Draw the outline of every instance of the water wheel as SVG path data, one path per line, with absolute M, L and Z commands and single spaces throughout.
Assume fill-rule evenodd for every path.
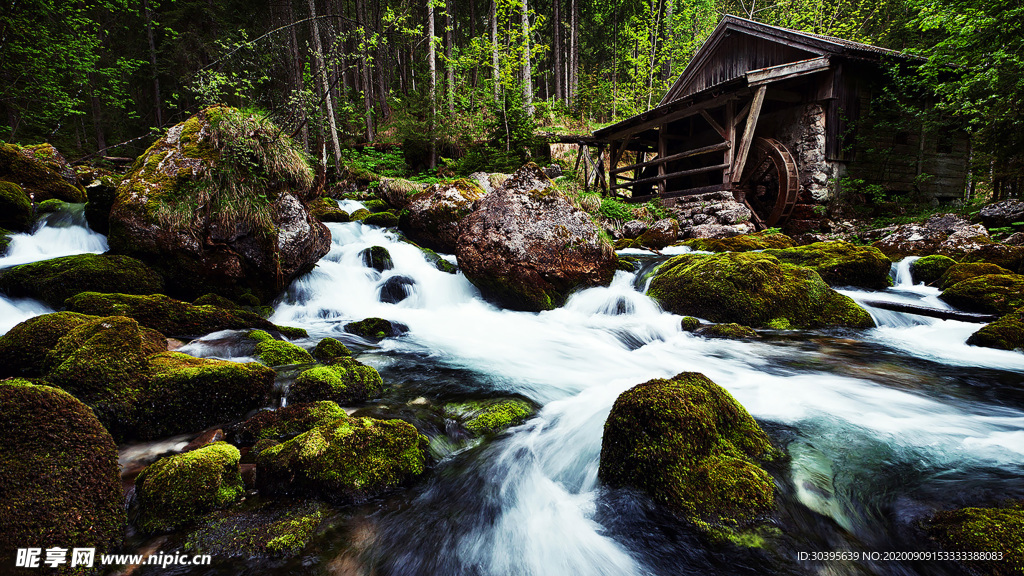
M 792 155 L 784 145 L 775 139 L 756 137 L 740 181 L 740 188 L 743 192 L 748 205 L 756 215 L 761 224 L 767 227 L 782 225 L 791 215 L 797 200 L 799 189 L 799 181 L 797 165 Z

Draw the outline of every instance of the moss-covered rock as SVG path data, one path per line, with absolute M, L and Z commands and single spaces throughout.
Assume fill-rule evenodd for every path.
M 2 480 L 3 503 L 0 507 L 0 554 L 4 559 L 5 569 L 12 569 L 17 548 L 96 548 L 97 555 L 115 552 L 122 542 L 126 523 L 116 444 L 88 407 L 64 391 L 15 379 L 0 382 L 0 476 Z M 64 575 L 84 575 L 95 571 L 65 564 L 55 572 Z
M 214 306 L 228 310 L 235 310 L 240 309 L 240 305 L 229 299 L 220 295 L 212 293 L 208 293 L 195 299 L 192 303 L 196 306 Z
M 1014 273 L 995 264 L 985 263 L 958 263 L 949 267 L 938 280 L 938 287 L 943 290 L 952 286 L 966 279 L 987 275 L 1010 275 Z
M 198 527 L 186 536 L 184 548 L 188 554 L 208 554 L 216 558 L 291 557 L 296 555 L 309 545 L 314 536 L 327 530 L 332 524 L 333 510 L 325 504 L 315 501 L 287 502 L 264 502 L 251 507 L 213 512 L 198 523 Z
M 261 362 L 269 366 L 278 366 L 295 364 L 314 363 L 314 359 L 307 351 L 296 345 L 289 342 L 274 339 L 270 334 L 262 330 L 255 330 L 247 334 L 248 338 L 256 342 L 255 355 Z
M 244 489 L 239 468 L 240 452 L 235 447 L 223 442 L 218 442 L 193 451 L 163 458 L 147 467 L 136 479 L 136 495 L 139 508 L 138 525 L 144 532 L 154 533 L 174 530 L 192 523 L 207 513 L 234 503 L 244 496 Z
M 371 214 L 362 220 L 366 224 L 384 227 L 397 227 L 399 223 L 399 217 L 391 212 L 377 212 Z
M 1024 273 L 1024 246 L 1016 246 L 999 243 L 991 243 L 982 245 L 962 256 L 961 262 L 968 263 L 985 263 L 994 264 L 1018 274 Z
M 394 263 L 389 251 L 385 247 L 379 246 L 372 246 L 365 249 L 360 252 L 360 257 L 364 265 L 369 268 L 382 272 L 389 270 L 394 268 Z
M 752 329 L 746 326 L 734 323 L 723 323 L 703 326 L 696 329 L 694 333 L 705 338 L 728 339 L 750 339 L 759 338 L 759 335 Z
M 232 442 L 241 445 L 252 445 L 263 439 L 284 440 L 293 437 L 317 427 L 329 424 L 341 418 L 347 417 L 346 413 L 337 403 L 330 401 L 317 401 L 306 403 L 296 403 L 274 410 L 264 410 L 231 429 L 230 438 Z
M 669 218 L 665 218 L 654 223 L 635 239 L 637 245 L 656 250 L 660 250 L 677 241 L 679 234 L 679 224 L 675 219 Z
M 773 256 L 756 253 L 730 253 L 708 255 L 686 254 L 672 258 L 658 268 L 647 293 L 667 310 L 676 314 L 696 316 L 720 323 L 734 322 L 756 328 L 776 326 L 781 318 L 792 328 L 815 328 L 835 326 L 857 328 L 873 327 L 874 323 L 868 313 L 849 298 L 830 289 L 817 273 L 811 269 L 781 262 Z
M 461 179 L 433 185 L 412 197 L 407 207 L 408 211 L 400 220 L 400 229 L 411 239 L 423 246 L 446 253 L 454 253 L 459 234 L 459 222 L 474 210 L 475 203 L 485 196 L 485 192 L 474 183 L 468 180 Z
M 345 331 L 349 333 L 358 335 L 371 341 L 378 341 L 385 338 L 397 336 L 403 334 L 407 329 L 404 325 L 375 317 L 371 317 L 360 321 L 348 323 L 345 327 Z
M 354 211 L 350 214 L 350 221 L 356 222 L 357 221 L 361 222 L 371 215 L 370 211 L 364 208 L 361 208 Z
M 698 329 L 703 325 L 700 320 L 691 316 L 684 316 L 681 320 L 681 329 L 688 332 L 693 332 Z
M 997 314 L 1008 314 L 1024 305 L 1024 276 L 1013 274 L 985 275 L 967 279 L 946 289 L 941 293 L 940 298 L 953 306 L 967 311 Z
M 967 508 L 937 513 L 927 524 L 928 533 L 947 551 L 975 553 L 998 553 L 1001 559 L 969 561 L 963 563 L 973 570 L 983 569 L 984 573 L 996 576 L 1006 576 L 1024 574 L 1024 503 L 1019 502 L 1004 508 Z
M 842 241 L 830 241 L 783 249 L 768 249 L 763 252 L 773 256 L 785 263 L 809 267 L 816 271 L 827 284 L 834 286 L 853 286 L 878 290 L 885 289 L 889 284 L 890 260 L 876 248 L 868 246 L 858 246 Z
M 434 251 L 428 248 L 419 247 L 428 263 L 432 264 L 437 269 L 440 271 L 451 274 L 456 274 L 458 271 L 458 266 L 441 257 L 441 256 Z
M 770 234 L 760 233 L 742 235 L 726 238 L 715 239 L 701 238 L 694 238 L 680 243 L 694 250 L 713 252 L 740 252 L 769 249 L 784 249 L 794 247 L 795 243 L 789 236 L 780 233 Z
M 47 355 L 57 344 L 60 339 L 73 329 L 96 318 L 72 312 L 58 312 L 34 317 L 19 323 L 0 338 L 0 378 L 13 376 L 42 377 L 48 369 Z
M 57 199 L 51 199 L 42 202 L 36 205 L 36 214 L 38 215 L 54 213 L 59 211 L 69 204 Z
M 31 201 L 28 196 L 19 185 L 11 182 L 0 181 L 0 227 L 23 232 L 27 231 L 31 228 L 33 221 L 33 209 Z
M 321 340 L 315 347 L 312 352 L 312 356 L 316 359 L 322 362 L 327 362 L 335 358 L 345 356 L 352 356 L 351 351 L 341 342 L 336 339 L 328 337 Z
M 314 200 L 309 203 L 309 209 L 311 216 L 323 222 L 347 222 L 351 219 L 348 212 L 341 210 L 337 202 L 333 199 L 321 197 Z
M 282 444 L 265 449 L 257 457 L 257 485 L 261 495 L 315 495 L 334 502 L 357 502 L 402 485 L 423 473 L 426 466 L 428 441 L 412 425 L 400 420 L 377 420 L 369 418 L 344 418 L 304 433 Z
M 614 404 L 605 425 L 598 477 L 609 486 L 637 488 L 656 501 L 692 520 L 726 526 L 745 525 L 772 511 L 775 504 L 773 479 L 757 464 L 778 456 L 768 437 L 746 411 L 729 393 L 701 374 L 687 372 L 670 379 L 656 379 L 637 386 L 621 394 Z
M 0 180 L 19 184 L 37 203 L 54 197 L 74 204 L 86 201 L 85 191 L 77 184 L 77 177 L 64 158 L 51 146 L 47 144 L 25 147 L 0 142 Z
M 381 376 L 374 368 L 364 365 L 350 357 L 336 357 L 329 366 L 320 366 L 303 371 L 289 388 L 289 400 L 295 402 L 307 402 L 327 400 L 343 405 L 350 405 L 364 402 L 380 394 L 383 382 Z
M 381 199 L 375 198 L 371 199 L 362 201 L 363 206 L 372 213 L 379 213 L 388 210 L 390 207 L 388 203 Z
M 969 337 L 966 343 L 971 345 L 1006 350 L 1014 350 L 1024 348 L 1024 308 L 1020 308 L 984 326 Z
M 520 424 L 535 413 L 535 407 L 530 403 L 524 400 L 516 398 L 507 398 L 503 399 L 467 402 L 445 405 L 445 411 L 447 415 L 456 417 L 470 433 L 480 436 L 495 434 L 513 426 Z
M 0 289 L 12 297 L 27 297 L 39 299 L 55 308 L 62 307 L 66 299 L 82 292 L 112 292 L 130 294 L 153 294 L 163 291 L 163 280 L 158 274 L 141 262 L 127 256 L 82 254 L 51 259 L 12 267 L 0 273 Z
M 95 292 L 84 292 L 65 300 L 65 308 L 71 311 L 98 316 L 111 316 L 116 315 L 134 318 L 142 325 L 156 330 L 167 336 L 193 338 L 221 330 L 232 329 L 255 328 L 266 330 L 277 330 L 276 326 L 257 314 L 236 308 L 232 310 L 212 305 L 194 305 L 157 294 L 145 296 L 122 294 L 103 294 Z
M 941 255 L 930 255 L 918 259 L 910 264 L 910 272 L 914 283 L 923 283 L 927 285 L 931 285 L 937 282 L 946 271 L 950 267 L 957 263 L 955 260 L 947 256 Z

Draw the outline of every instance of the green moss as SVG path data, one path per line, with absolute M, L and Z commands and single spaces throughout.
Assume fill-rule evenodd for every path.
M 13 297 L 28 297 L 40 299 L 56 309 L 62 307 L 66 299 L 84 291 L 133 294 L 153 294 L 163 291 L 163 280 L 159 275 L 140 261 L 126 256 L 110 255 L 83 254 L 51 259 L 13 267 L 0 273 L 0 289 Z
M 309 353 L 295 344 L 275 339 L 268 333 L 262 330 L 254 330 L 247 335 L 250 339 L 256 341 L 255 355 L 263 363 L 269 366 L 278 366 L 295 364 L 314 363 L 314 359 Z
M 33 220 L 33 212 L 30 198 L 19 185 L 11 182 L 0 181 L 0 226 L 19 231 L 26 232 L 31 228 Z
M 966 279 L 987 275 L 1010 275 L 1014 273 L 1009 270 L 1007 270 L 997 265 L 988 263 L 958 263 L 951 266 L 943 273 L 938 282 L 938 287 L 944 290 Z
M 626 391 L 617 399 L 605 424 L 598 478 L 610 486 L 638 488 L 648 494 L 651 498 L 690 519 L 727 527 L 748 525 L 774 509 L 774 481 L 757 463 L 779 456 L 769 439 L 753 419 L 729 393 L 700 373 L 681 373 L 673 378 L 652 380 Z
M 385 247 L 379 246 L 371 246 L 361 251 L 360 256 L 364 266 L 374 269 L 380 272 L 393 269 L 394 265 L 393 260 L 389 252 Z
M 447 260 L 444 259 L 433 250 L 417 246 L 423 253 L 425 259 L 437 269 L 443 272 L 451 274 L 456 274 L 458 271 L 458 267 Z
M 929 255 L 921 258 L 911 263 L 910 268 L 911 277 L 915 283 L 922 283 L 931 285 L 938 281 L 948 268 L 956 264 L 956 261 L 949 257 L 941 255 Z
M 626 256 L 619 256 L 617 259 L 616 269 L 619 270 L 632 273 L 636 271 L 638 264 L 638 260 L 634 258 Z
M 289 389 L 289 400 L 295 402 L 308 402 L 320 400 L 330 400 L 342 405 L 350 405 L 364 402 L 381 393 L 383 381 L 380 375 L 374 368 L 364 365 L 352 358 L 343 356 L 333 359 L 331 365 L 312 368 L 301 373 Z
M 70 312 L 57 312 L 28 319 L 18 324 L 0 338 L 0 377 L 18 376 L 39 377 L 44 375 L 48 369 L 47 358 L 49 351 L 57 345 L 58 341 L 74 328 L 97 318 Z
M 684 316 L 681 321 L 681 329 L 688 332 L 692 332 L 698 329 L 702 324 L 700 320 L 691 316 Z
M 84 292 L 65 300 L 67 310 L 99 316 L 119 315 L 133 318 L 143 325 L 156 330 L 168 336 L 192 338 L 227 329 L 259 328 L 274 331 L 277 327 L 257 314 L 239 309 L 227 309 L 223 307 L 210 305 L 195 305 L 173 299 L 159 294 L 146 296 L 122 294 L 103 294 L 95 292 Z
M 328 337 L 321 340 L 316 346 L 312 352 L 313 357 L 322 362 L 326 362 L 334 358 L 342 356 L 352 356 L 351 351 L 341 342 L 333 338 Z
M 939 542 L 945 550 L 964 552 L 997 552 L 1002 554 L 1002 560 L 963 562 L 973 569 L 984 567 L 985 572 L 998 576 L 1024 573 L 1024 503 L 1018 503 L 1013 506 L 1002 508 L 968 508 L 937 513 L 927 525 L 928 533 Z
M 363 208 L 361 208 L 356 210 L 349 215 L 351 221 L 362 221 L 371 215 L 370 211 Z
M 276 328 L 281 335 L 288 338 L 308 338 L 308 332 L 304 328 L 285 326 L 278 325 Z
M 68 202 L 79 203 L 86 201 L 86 195 L 81 187 L 73 183 L 75 179 L 74 173 L 65 168 L 66 163 L 61 164 L 55 150 L 41 158 L 30 149 L 20 147 L 12 144 L 0 143 L 0 180 L 18 184 L 38 202 L 52 198 L 57 198 Z
M 700 336 L 707 338 L 732 339 L 746 339 L 759 338 L 758 334 L 752 329 L 746 326 L 734 323 L 725 323 L 705 326 L 697 329 L 695 333 Z
M 286 503 L 263 503 L 247 509 L 215 512 L 203 519 L 198 528 L 186 537 L 185 550 L 191 554 L 207 554 L 219 558 L 250 558 L 257 556 L 291 557 L 301 552 L 315 535 L 328 527 L 331 511 L 329 507 L 319 502 L 303 502 L 298 504 Z
M 766 323 L 766 327 L 770 329 L 779 330 L 789 330 L 793 329 L 793 327 L 788 319 L 784 318 L 775 318 Z
M 289 494 L 311 494 L 335 501 L 346 502 L 360 501 L 401 485 L 422 474 L 425 470 L 427 439 L 419 434 L 413 426 L 400 420 L 377 420 L 369 418 L 346 418 L 311 430 L 277 446 L 267 448 L 257 457 L 257 482 L 260 493 L 264 495 Z
M 33 547 L 45 549 L 54 546 L 96 548 L 97 555 L 116 552 L 123 539 L 126 519 L 119 467 L 117 446 L 89 408 L 65 392 L 48 386 L 35 385 L 23 380 L 14 379 L 0 382 L 0 468 L 3 479 L 3 503 L 0 507 L 0 553 L 5 559 L 5 565 L 12 567 L 16 549 Z M 63 565 L 56 573 L 63 575 L 84 575 L 86 570 Z
M 858 246 L 842 241 L 830 241 L 783 249 L 767 249 L 762 253 L 774 256 L 782 262 L 812 268 L 831 286 L 853 286 L 878 290 L 882 290 L 888 287 L 891 262 L 879 249 L 869 246 Z M 774 238 L 781 235 L 771 235 L 766 238 Z
M 138 525 L 142 530 L 152 533 L 174 530 L 191 523 L 210 511 L 230 505 L 242 498 L 245 492 L 239 468 L 240 453 L 237 448 L 223 442 L 218 442 L 193 451 L 164 458 L 147 467 L 136 479 L 136 494 L 139 507 Z
M 615 250 L 621 250 L 635 248 L 641 248 L 643 247 L 634 240 L 636 239 L 622 238 L 615 241 L 613 246 Z
M 768 234 L 760 232 L 755 234 L 742 235 L 728 238 L 714 239 L 697 238 L 684 241 L 681 244 L 689 247 L 694 250 L 713 252 L 743 252 L 755 250 L 792 248 L 796 245 L 790 237 L 780 233 Z
M 372 341 L 378 341 L 388 337 L 397 336 L 401 331 L 391 322 L 381 318 L 371 317 L 360 321 L 350 323 L 345 326 L 346 332 L 358 335 Z
M 307 403 L 295 403 L 279 409 L 262 411 L 232 429 L 231 438 L 235 444 L 250 445 L 262 440 L 269 439 L 279 440 L 292 437 L 317 427 L 331 423 L 338 419 L 347 417 L 346 413 L 337 403 L 330 401 L 319 401 Z
M 874 327 L 870 315 L 849 298 L 830 289 L 816 272 L 808 268 L 782 263 L 772 256 L 756 253 L 725 253 L 710 255 L 686 254 L 672 258 L 658 268 L 647 293 L 667 310 L 676 314 L 697 316 L 719 323 L 735 322 L 756 328 L 775 326 L 783 319 L 795 328 L 816 328 L 834 326 L 857 328 Z
M 239 309 L 239 305 L 227 298 L 214 293 L 208 293 L 194 300 L 193 303 L 196 306 L 213 306 L 225 309 L 226 310 L 234 310 Z
M 1007 314 L 1019 308 L 1024 306 L 1024 276 L 1013 274 L 985 275 L 967 279 L 944 290 L 940 295 L 941 299 L 956 307 L 967 311 L 1000 314 Z
M 389 205 L 385 201 L 378 199 L 370 199 L 362 202 L 363 206 L 372 213 L 377 213 L 385 211 L 389 209 Z
M 68 204 L 58 199 L 50 199 L 39 203 L 36 207 L 36 213 L 38 215 L 56 212 L 60 210 Z
M 380 212 L 376 213 L 372 213 L 362 221 L 366 224 L 384 227 L 397 227 L 399 222 L 399 217 L 391 212 Z
M 984 326 L 969 337 L 966 343 L 970 345 L 1006 350 L 1024 349 L 1024 307 L 1003 316 L 997 320 Z
M 242 457 L 240 461 L 243 464 L 255 464 L 258 455 L 264 450 L 270 447 L 280 444 L 280 441 L 268 438 L 264 438 L 257 441 Z
M 521 423 L 535 412 L 534 406 L 526 401 L 518 399 L 503 399 L 495 401 L 484 401 L 450 405 L 446 407 L 446 411 L 453 412 L 460 415 L 467 430 L 476 435 L 489 435 L 494 434 Z
M 335 200 L 321 197 L 310 202 L 308 207 L 311 215 L 323 222 L 348 222 L 350 218 L 348 212 L 341 210 Z

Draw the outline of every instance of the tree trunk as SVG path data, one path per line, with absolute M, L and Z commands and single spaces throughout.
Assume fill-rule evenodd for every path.
M 161 106 L 162 102 L 160 90 L 159 76 L 156 51 L 152 23 L 152 13 L 150 9 L 148 0 L 143 0 L 143 7 L 146 19 L 146 26 L 150 58 L 152 69 L 152 76 L 155 104 L 156 127 L 163 126 L 162 110 Z
M 492 76 L 494 87 L 494 99 L 497 104 L 500 100 L 500 91 L 501 87 L 499 63 L 498 28 L 497 17 L 498 17 L 497 4 L 497 0 L 492 0 L 491 11 L 491 31 L 492 53 Z
M 429 77 L 429 94 L 430 110 L 428 132 L 429 130 L 430 148 L 429 165 L 431 169 L 436 168 L 437 151 L 435 130 L 437 101 L 436 103 L 436 81 L 435 28 L 433 0 L 427 0 L 428 20 L 428 55 Z
M 374 142 L 373 108 L 372 104 L 373 92 L 373 83 L 371 77 L 368 43 L 369 39 L 367 32 L 368 22 L 364 0 L 356 0 L 356 15 L 359 22 L 361 44 L 360 56 L 361 82 L 364 107 L 365 129 L 365 137 L 368 142 Z
M 579 55 L 579 9 L 578 0 L 570 0 L 570 20 L 571 32 L 570 42 L 569 87 L 569 100 L 575 102 L 578 89 Z
M 446 97 L 446 102 L 449 113 L 454 113 L 455 89 L 455 71 L 453 63 L 454 21 L 454 11 L 455 9 L 454 0 L 446 0 L 445 7 L 446 18 L 445 41 Z
M 522 0 L 522 10 L 523 60 L 522 68 L 523 82 L 522 88 L 524 107 L 529 117 L 532 117 L 534 112 L 533 99 L 532 70 L 530 39 L 529 13 L 528 0 Z
M 290 26 L 289 47 L 291 55 L 291 64 L 290 68 L 292 72 L 292 89 L 300 93 L 304 93 L 304 73 L 303 75 L 304 63 L 298 46 L 296 26 Z M 301 124 L 300 138 L 303 145 L 303 150 L 308 152 L 310 150 L 309 143 L 308 122 L 306 120 L 306 110 L 304 106 L 299 106 L 297 121 Z M 289 23 L 295 22 L 293 6 L 292 0 L 287 0 L 286 5 L 286 12 Z
M 107 147 L 105 138 L 103 122 L 101 100 L 97 94 L 96 83 L 94 74 L 90 72 L 88 75 L 89 86 L 91 94 L 91 106 L 98 151 L 103 151 Z
M 308 0 L 312 27 L 312 35 L 314 46 L 315 63 L 320 80 L 321 94 L 324 98 L 332 145 L 336 163 L 336 170 L 340 170 L 342 162 L 340 145 L 338 135 L 330 86 L 324 62 L 318 22 L 316 18 L 315 0 Z
M 561 0 L 552 0 L 553 4 L 553 38 L 554 68 L 553 72 L 554 78 L 555 95 L 556 99 L 564 100 L 564 89 L 562 81 L 562 67 L 563 69 L 562 56 L 561 25 L 560 16 L 560 8 Z

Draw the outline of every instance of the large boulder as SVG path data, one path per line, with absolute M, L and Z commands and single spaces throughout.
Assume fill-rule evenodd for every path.
M 382 420 L 346 417 L 329 424 L 315 428 L 281 444 L 264 449 L 257 457 L 257 485 L 261 495 L 312 495 L 340 503 L 358 502 L 407 483 L 424 472 L 426 465 L 428 440 L 410 424 L 400 420 Z
M 790 248 L 765 250 L 764 253 L 774 256 L 782 262 L 812 268 L 831 286 L 851 286 L 879 290 L 885 289 L 889 284 L 889 274 L 892 262 L 876 248 L 868 246 L 858 246 L 842 241 L 828 241 Z
M 39 299 L 55 308 L 62 307 L 66 299 L 82 292 L 113 292 L 131 294 L 151 294 L 161 292 L 164 287 L 163 278 L 139 260 L 127 256 L 115 255 L 81 254 L 50 259 L 12 267 L 0 273 L 0 289 L 12 297 L 27 297 Z
M 25 232 L 31 228 L 33 220 L 33 213 L 32 204 L 29 197 L 19 185 L 10 182 L 0 181 L 0 228 L 5 228 L 16 231 Z
M 685 254 L 670 259 L 658 268 L 647 292 L 665 309 L 680 315 L 701 317 L 718 323 L 734 322 L 755 328 L 810 328 L 833 327 L 869 328 L 875 325 L 869 314 L 851 299 L 831 289 L 813 269 L 781 262 L 773 256 L 753 252 L 739 253 L 730 252 L 710 255 Z
M 153 533 L 173 530 L 192 523 L 207 513 L 227 506 L 241 499 L 245 493 L 239 467 L 240 454 L 238 449 L 224 442 L 218 442 L 199 449 L 163 458 L 150 465 L 139 474 L 135 483 L 139 514 L 137 522 L 142 531 Z
M 1024 575 L 1024 502 L 1017 501 L 1000 508 L 978 508 L 972 507 L 940 512 L 931 518 L 925 525 L 929 535 L 939 543 L 945 551 L 962 553 L 962 562 L 967 572 L 997 576 Z
M 987 230 L 981 224 L 972 224 L 961 216 L 953 214 L 939 214 L 931 217 L 923 224 L 906 224 L 878 230 L 868 234 L 872 238 L 881 238 L 872 244 L 892 260 L 898 260 L 908 256 L 923 256 L 933 254 L 940 254 L 953 257 L 959 257 L 991 242 Z
M 326 227 L 310 215 L 302 200 L 313 182 L 313 172 L 300 149 L 266 118 L 222 106 L 210 107 L 171 129 L 137 160 L 120 186 L 110 216 L 110 245 L 113 252 L 134 256 L 150 264 L 166 276 L 171 294 L 191 299 L 209 292 L 235 297 L 249 290 L 265 300 L 273 297 L 299 275 L 309 271 L 330 249 L 330 233 Z
M 32 146 L 21 146 L 0 142 L 0 180 L 18 184 L 37 203 L 48 199 L 55 198 L 68 202 L 79 203 L 87 201 L 85 191 L 78 183 L 75 172 L 57 150 L 48 144 Z
M 16 376 L 35 377 L 42 377 L 48 369 L 48 354 L 67 333 L 77 327 L 97 317 L 69 312 L 59 312 L 34 317 L 19 323 L 0 338 L 0 378 Z
M 685 371 L 671 379 L 655 379 L 627 390 L 615 402 L 605 424 L 598 475 L 608 486 L 634 488 L 644 492 L 657 502 L 690 519 L 715 524 L 744 525 L 774 510 L 774 481 L 758 464 L 778 457 L 768 437 L 744 408 L 727 392 L 702 374 Z
M 1014 273 L 994 264 L 978 262 L 972 263 L 957 263 L 947 268 L 937 282 L 938 287 L 943 290 L 970 278 L 987 275 L 1009 275 Z
M 982 224 L 988 228 L 995 228 L 1006 227 L 1018 222 L 1024 221 L 1024 201 L 1013 199 L 1010 199 L 992 203 L 982 207 L 979 214 Z
M 459 234 L 459 222 L 474 210 L 477 202 L 486 195 L 484 191 L 474 183 L 468 180 L 455 180 L 434 185 L 413 196 L 407 205 L 408 213 L 400 220 L 400 228 L 410 239 L 428 248 L 446 253 L 455 252 Z
M 1024 276 L 1013 274 L 985 275 L 966 279 L 947 288 L 940 294 L 940 298 L 955 307 L 968 311 L 995 314 L 1008 314 L 1024 305 Z
M 1020 308 L 984 326 L 970 336 L 966 343 L 971 345 L 1006 350 L 1013 350 L 1024 348 L 1024 308 Z
M 931 255 L 922 257 L 910 264 L 909 270 L 914 283 L 923 283 L 929 285 L 936 283 L 948 269 L 957 262 L 948 256 L 938 255 Z
M 4 558 L 5 570 L 11 569 L 17 549 L 33 547 L 44 549 L 56 546 L 67 548 L 96 548 L 97 555 L 115 552 L 123 540 L 126 519 L 116 444 L 88 407 L 67 393 L 58 389 L 15 379 L 0 382 L 0 483 L 3 487 L 3 503 L 0 507 L 0 557 Z M 55 573 L 70 574 L 99 573 L 64 564 Z
M 663 249 L 667 246 L 676 242 L 679 234 L 679 226 L 677 221 L 670 218 L 666 218 L 657 221 L 637 237 L 636 243 L 644 247 L 657 250 Z
M 553 184 L 536 165 L 531 163 L 520 169 L 499 188 L 478 202 L 476 211 L 465 217 L 461 223 L 456 255 L 462 272 L 488 297 L 509 308 L 531 311 L 549 310 L 562 305 L 572 290 L 583 287 L 608 284 L 615 273 L 617 262 L 613 249 L 587 215 L 554 188 Z

